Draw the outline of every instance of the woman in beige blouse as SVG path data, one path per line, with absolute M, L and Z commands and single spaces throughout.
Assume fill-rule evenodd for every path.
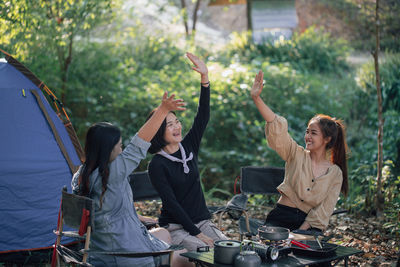
M 342 122 L 326 115 L 319 114 L 314 116 L 308 123 L 304 138 L 306 147 L 300 146 L 290 137 L 286 119 L 274 113 L 264 102 L 260 96 L 263 86 L 263 73 L 261 70 L 256 76 L 251 92 L 252 98 L 260 113 L 266 121 L 265 133 L 269 146 L 277 152 L 286 163 L 284 181 L 277 188 L 281 195 L 276 206 L 268 215 L 265 224 L 285 227 L 291 230 L 297 229 L 306 230 L 322 230 L 326 228 L 339 196 L 340 192 L 346 195 L 348 190 L 345 132 Z

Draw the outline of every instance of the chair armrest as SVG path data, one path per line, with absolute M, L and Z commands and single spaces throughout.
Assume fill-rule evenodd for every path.
M 332 215 L 335 215 L 343 213 L 347 213 L 348 211 L 345 209 L 337 209 L 333 211 Z
M 86 238 L 86 234 L 85 234 L 81 236 L 78 233 L 78 231 L 63 231 L 61 235 L 60 232 L 56 230 L 53 230 L 53 233 L 58 236 L 63 236 L 75 238 L 83 240 Z
M 211 214 L 215 214 L 221 212 L 221 208 L 222 209 L 226 206 L 207 206 L 208 209 Z
M 175 250 L 165 250 L 149 252 L 135 252 L 115 251 L 102 251 L 90 250 L 90 249 L 85 251 L 88 253 L 93 254 L 114 255 L 112 256 L 129 257 L 133 258 L 142 257 L 149 257 L 161 255 L 169 254 L 173 252 Z
M 233 210 L 242 211 L 246 211 L 247 209 L 247 202 L 248 198 L 247 195 L 243 194 L 236 194 L 238 195 L 234 195 L 231 199 L 226 205 L 226 206 L 221 207 L 216 211 L 213 213 L 219 213 L 225 211 Z

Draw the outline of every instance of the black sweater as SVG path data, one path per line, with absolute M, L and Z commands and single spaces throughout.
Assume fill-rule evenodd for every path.
M 151 161 L 148 169 L 150 178 L 153 185 L 160 195 L 162 202 L 161 214 L 159 218 L 159 223 L 161 227 L 171 223 L 181 224 L 185 230 L 192 235 L 196 235 L 201 232 L 194 224 L 204 220 L 212 218 L 206 204 L 200 181 L 200 177 L 198 167 L 198 154 L 200 143 L 210 117 L 210 88 L 202 86 L 200 96 L 198 110 L 192 126 L 188 133 L 183 139 L 181 143 L 188 157 L 191 151 L 193 154 L 193 159 L 187 162 L 190 172 L 185 174 L 183 168 L 183 164 L 179 162 L 174 162 L 160 155 L 156 154 Z M 179 150 L 171 155 L 177 158 L 181 159 L 181 152 Z

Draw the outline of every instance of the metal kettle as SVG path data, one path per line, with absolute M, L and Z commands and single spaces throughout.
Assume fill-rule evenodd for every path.
M 235 257 L 234 266 L 237 267 L 260 267 L 261 265 L 261 259 L 257 252 L 253 251 L 242 251 Z

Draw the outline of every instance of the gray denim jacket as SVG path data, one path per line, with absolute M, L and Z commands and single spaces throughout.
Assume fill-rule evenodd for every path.
M 143 252 L 156 251 L 165 249 L 169 246 L 164 242 L 151 235 L 140 221 L 134 207 L 132 192 L 129 182 L 129 176 L 134 169 L 138 166 L 141 160 L 145 157 L 150 144 L 142 139 L 135 135 L 129 144 L 119 156 L 115 160 L 110 163 L 110 173 L 106 191 L 103 197 L 102 207 L 100 210 L 100 198 L 102 190 L 101 177 L 98 172 L 98 169 L 94 170 L 90 177 L 90 197 L 95 201 L 95 224 L 91 239 L 90 249 L 97 250 Z M 88 260 L 96 266 L 137 266 L 152 265 L 153 261 L 153 257 L 139 258 L 116 257 L 92 254 Z M 71 182 L 72 188 L 74 193 L 79 192 L 78 181 L 82 166 L 74 175 Z

